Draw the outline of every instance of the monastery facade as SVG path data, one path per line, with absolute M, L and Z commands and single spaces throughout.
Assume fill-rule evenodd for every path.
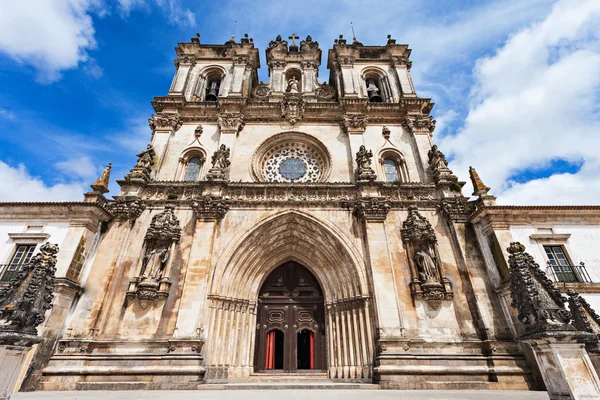
M 138 162 L 119 183 L 121 192 L 107 200 L 110 164 L 80 203 L 0 203 L 1 286 L 6 286 L 44 242 L 58 243 L 54 307 L 38 331 L 47 339 L 28 354 L 28 362 L 20 373 L 21 390 L 196 389 L 201 385 L 257 382 L 277 374 L 288 379 L 308 375 L 336 382 L 379 385 L 385 389 L 544 389 L 544 381 L 533 350 L 519 340 L 528 329 L 511 292 L 510 243 L 519 241 L 559 291 L 578 290 L 592 331 L 600 322 L 592 307 L 600 308 L 600 254 L 600 207 L 533 207 L 499 206 L 474 169 L 469 170 L 476 200 L 471 200 L 433 140 L 435 123 L 430 114 L 434 103 L 417 95 L 411 77 L 410 48 L 390 38 L 384 46 L 370 46 L 338 38 L 327 54 L 328 82 L 318 80 L 323 51 L 311 37 L 275 38 L 266 51 L 269 82 L 258 82 L 259 51 L 248 36 L 219 45 L 201 44 L 198 36 L 176 46 L 176 74 L 166 96 L 154 97 L 150 144 L 138 154 Z

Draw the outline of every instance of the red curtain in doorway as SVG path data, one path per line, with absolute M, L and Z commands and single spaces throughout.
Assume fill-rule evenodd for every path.
M 315 367 L 314 359 L 315 361 L 314 352 L 314 332 L 312 331 L 310 331 L 310 369 L 314 369 Z
M 266 369 L 274 369 L 275 353 L 275 331 L 271 331 L 267 333 L 266 348 Z

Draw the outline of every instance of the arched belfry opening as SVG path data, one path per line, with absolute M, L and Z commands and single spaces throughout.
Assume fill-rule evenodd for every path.
M 324 302 L 322 290 L 317 280 L 310 271 L 297 262 L 289 261 L 278 267 L 268 275 L 259 292 L 257 312 L 257 332 L 254 362 L 256 372 L 280 371 L 285 372 L 326 371 L 325 323 Z

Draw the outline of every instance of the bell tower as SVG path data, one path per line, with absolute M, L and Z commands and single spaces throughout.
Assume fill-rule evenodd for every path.
M 268 83 L 261 83 L 257 91 L 259 95 L 264 94 L 269 97 L 269 101 L 281 101 L 285 94 L 299 94 L 304 101 L 313 102 L 317 101 L 316 93 L 320 86 L 318 82 L 318 70 L 321 63 L 322 52 L 317 41 L 312 40 L 310 35 L 298 43 L 299 37 L 293 33 L 288 39 L 292 42 L 288 48 L 288 42 L 278 35 L 275 40 L 270 41 L 266 54 L 270 79 Z
M 328 59 L 328 66 L 331 76 L 330 81 L 335 81 L 338 91 L 338 96 L 342 99 L 367 99 L 371 103 L 381 102 L 386 103 L 398 103 L 402 97 L 417 97 L 410 74 L 410 70 L 412 63 L 409 59 L 411 51 L 406 44 L 398 44 L 389 34 L 386 46 L 365 46 L 355 40 L 349 45 L 341 34 L 339 38 L 335 40 L 333 48 L 329 50 Z
M 198 35 L 189 42 L 179 43 L 175 50 L 178 58 L 174 62 L 177 69 L 168 96 L 183 96 L 187 102 L 215 102 L 219 99 L 226 98 L 248 98 L 250 92 L 257 81 L 257 70 L 260 66 L 259 54 L 253 43 L 253 39 L 246 34 L 238 44 L 233 38 L 222 45 L 211 44 L 207 45 L 201 43 Z

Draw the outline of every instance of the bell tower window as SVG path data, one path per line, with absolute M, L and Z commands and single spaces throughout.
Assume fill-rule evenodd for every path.
M 209 101 L 213 102 L 217 101 L 219 93 L 221 82 L 221 77 L 217 75 L 210 75 L 207 79 L 206 91 L 205 96 L 205 101 Z
M 366 89 L 369 100 L 369 102 L 375 103 L 379 102 L 383 102 L 382 91 L 382 87 L 381 82 L 378 77 L 371 77 L 366 78 L 366 83 L 367 87 Z

